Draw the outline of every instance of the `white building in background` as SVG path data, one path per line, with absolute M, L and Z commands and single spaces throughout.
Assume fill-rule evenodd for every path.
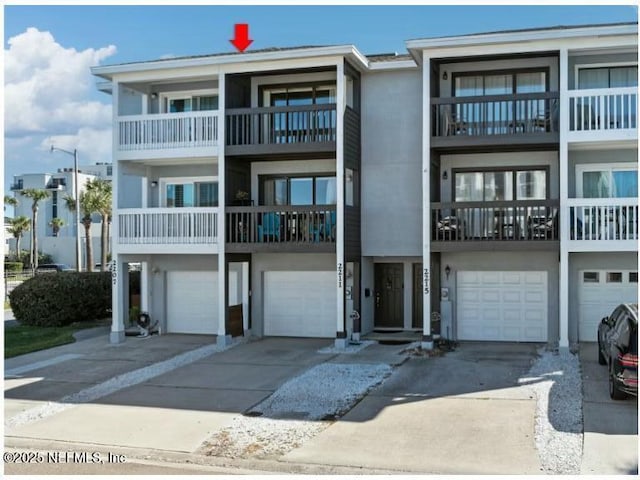
M 74 191 L 74 173 L 72 168 L 61 168 L 55 173 L 35 173 L 16 175 L 10 188 L 19 203 L 14 210 L 14 216 L 21 216 L 32 217 L 32 200 L 22 195 L 23 191 L 27 189 L 43 189 L 49 191 L 49 197 L 39 203 L 37 225 L 38 247 L 40 251 L 51 255 L 56 263 L 65 263 L 75 268 L 75 237 L 76 233 L 75 214 L 66 207 L 65 196 L 73 197 Z M 87 182 L 97 178 L 111 179 L 111 164 L 100 164 L 79 166 L 78 173 L 79 191 L 82 192 Z M 93 219 L 94 223 L 91 230 L 91 238 L 94 255 L 94 262 L 99 262 L 101 229 L 99 216 L 95 215 Z M 84 227 L 80 226 L 83 268 L 86 268 L 85 261 L 86 241 Z M 65 223 L 55 236 L 50 222 L 55 218 L 61 218 Z M 28 250 L 31 245 L 31 233 L 27 231 L 21 241 L 21 249 Z M 10 245 L 11 254 L 15 251 L 15 240 L 11 238 Z

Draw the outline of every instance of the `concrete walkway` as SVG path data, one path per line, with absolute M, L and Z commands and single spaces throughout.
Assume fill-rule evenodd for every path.
M 609 397 L 608 386 L 607 367 L 599 365 L 597 361 L 597 343 L 586 343 L 580 345 L 580 356 L 583 380 L 583 408 L 584 430 L 583 455 L 580 473 L 592 475 L 638 474 L 638 404 L 636 396 L 624 400 L 613 400 Z

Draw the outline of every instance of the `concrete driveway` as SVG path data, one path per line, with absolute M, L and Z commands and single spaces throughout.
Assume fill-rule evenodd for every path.
M 517 379 L 527 372 L 536 356 L 536 347 L 532 345 L 466 343 L 441 358 L 412 358 L 398 368 L 386 382 L 367 396 L 338 422 L 304 445 L 284 456 L 284 461 L 337 465 L 348 465 L 418 473 L 441 474 L 540 474 L 541 470 L 534 442 L 534 421 L 536 402 L 525 388 L 518 386 Z
M 5 380 L 5 445 L 11 448 L 72 449 L 119 451 L 133 457 L 162 458 L 169 456 L 178 462 L 225 465 L 257 470 L 305 473 L 359 473 L 502 474 L 540 474 L 541 468 L 534 437 L 536 400 L 529 389 L 518 383 L 537 357 L 537 344 L 466 343 L 440 357 L 397 355 L 405 347 L 373 345 L 355 354 L 317 353 L 332 342 L 326 339 L 271 338 L 239 345 L 225 351 L 203 355 L 186 364 L 102 396 L 38 418 L 28 412 L 49 407 L 48 401 L 55 401 L 113 383 L 143 367 L 153 369 L 170 359 L 212 347 L 215 339 L 207 336 L 169 335 L 146 339 L 129 338 L 123 345 L 109 345 L 105 338 L 96 338 L 6 361 L 6 373 L 14 374 Z M 276 459 L 202 457 L 197 450 L 206 440 L 229 425 L 233 419 L 265 399 L 289 379 L 321 363 L 384 363 L 396 366 L 391 376 L 354 406 L 342 419 L 330 423 L 316 436 Z M 9 427 L 6 422 L 16 418 L 27 419 Z
M 583 380 L 583 416 L 584 428 L 583 457 L 581 467 L 581 474 L 638 474 L 638 406 L 637 397 L 630 397 L 626 400 L 616 401 L 609 398 L 608 389 L 607 367 L 599 365 L 597 361 L 597 343 L 583 343 L 580 347 L 580 357 Z

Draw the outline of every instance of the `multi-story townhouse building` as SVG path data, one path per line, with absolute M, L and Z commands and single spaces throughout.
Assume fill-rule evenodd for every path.
M 619 24 L 527 30 L 407 41 L 408 55 L 363 55 L 353 46 L 276 49 L 96 67 L 92 71 L 106 81 L 99 86 L 112 94 L 114 109 L 114 291 L 112 341 L 122 341 L 127 308 L 126 263 L 142 262 L 142 306 L 169 332 L 216 334 L 221 344 L 238 335 L 327 337 L 344 346 L 353 332 L 379 330 L 418 330 L 424 346 L 431 347 L 435 335 L 458 340 L 529 341 L 568 347 L 571 342 L 594 340 L 597 321 L 620 301 L 637 301 L 637 25 Z
M 50 195 L 39 203 L 38 220 L 36 231 L 39 241 L 39 250 L 52 256 L 56 262 L 69 264 L 75 267 L 76 251 L 76 232 L 75 213 L 68 209 L 64 200 L 66 196 L 74 197 L 74 172 L 72 168 L 61 168 L 55 173 L 38 173 L 24 174 L 15 176 L 10 188 L 19 203 L 14 210 L 14 216 L 25 216 L 31 219 L 32 213 L 32 201 L 28 198 L 22 196 L 21 192 L 26 189 L 38 189 L 47 190 Z M 78 166 L 78 186 L 80 193 L 84 189 L 86 182 L 98 178 L 111 180 L 111 164 L 98 164 Z M 94 252 L 99 252 L 100 244 L 100 217 L 96 215 L 91 231 L 91 239 Z M 20 248 L 29 249 L 31 244 L 30 232 L 23 237 Z M 53 228 L 51 222 L 55 217 L 63 220 L 64 224 L 57 232 Z M 83 259 L 86 246 L 86 238 L 84 238 L 84 227 L 80 226 L 82 239 L 81 246 Z

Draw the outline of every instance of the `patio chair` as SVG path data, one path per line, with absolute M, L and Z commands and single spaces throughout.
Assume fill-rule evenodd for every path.
M 267 212 L 262 215 L 262 223 L 258 227 L 258 237 L 260 242 L 264 242 L 265 240 L 280 241 L 281 235 L 281 222 L 280 215 L 276 212 Z

